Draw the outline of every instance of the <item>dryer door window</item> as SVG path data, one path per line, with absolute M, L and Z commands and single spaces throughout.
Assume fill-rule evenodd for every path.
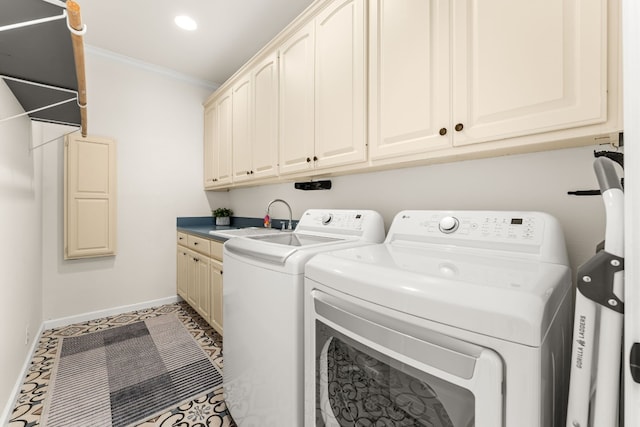
M 314 291 L 314 325 L 312 339 L 314 351 L 315 376 L 314 381 L 315 427 L 374 426 L 403 427 L 407 426 L 444 427 L 498 427 L 503 425 L 502 419 L 503 397 L 502 392 L 503 364 L 498 355 L 493 351 L 427 330 L 414 330 L 415 325 L 404 325 L 409 329 L 403 330 L 403 323 L 377 312 L 370 312 L 366 307 Z
M 401 427 L 418 426 L 448 427 L 457 426 L 466 427 L 474 425 L 475 399 L 470 391 L 425 373 L 360 344 L 341 334 L 327 327 L 326 331 L 331 331 L 323 340 L 318 361 L 319 368 L 317 386 L 317 426 L 332 426 L 375 425 Z

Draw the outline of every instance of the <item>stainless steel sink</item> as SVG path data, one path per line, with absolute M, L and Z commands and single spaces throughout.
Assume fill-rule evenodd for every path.
M 264 235 L 269 234 L 277 233 L 281 233 L 282 231 L 278 229 L 273 228 L 253 227 L 249 227 L 245 228 L 235 229 L 213 230 L 209 231 L 209 234 L 225 238 L 230 238 L 242 236 Z

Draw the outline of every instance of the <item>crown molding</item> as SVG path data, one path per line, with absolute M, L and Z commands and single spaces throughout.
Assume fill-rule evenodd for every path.
M 220 85 L 207 80 L 197 78 L 174 70 L 149 63 L 104 49 L 96 47 L 91 45 L 85 44 L 85 51 L 89 54 L 99 56 L 148 71 L 153 72 L 179 80 L 215 91 Z

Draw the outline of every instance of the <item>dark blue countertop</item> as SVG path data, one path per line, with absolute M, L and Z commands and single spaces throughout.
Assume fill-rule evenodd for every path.
M 263 218 L 237 217 L 231 217 L 231 224 L 228 226 L 216 226 L 214 217 L 209 216 L 205 217 L 177 217 L 177 230 L 208 238 L 214 240 L 223 241 L 228 240 L 222 237 L 209 234 L 210 230 L 224 230 L 251 227 L 263 227 Z M 276 219 L 272 219 L 272 228 L 281 228 L 283 222 L 287 224 L 288 220 Z M 294 229 L 298 221 L 294 220 L 293 225 Z

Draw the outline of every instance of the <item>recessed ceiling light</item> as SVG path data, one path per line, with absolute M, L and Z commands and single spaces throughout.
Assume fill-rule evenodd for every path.
M 175 17 L 174 21 L 178 27 L 188 31 L 193 31 L 197 29 L 197 24 L 193 19 L 188 16 L 184 15 L 180 15 Z

